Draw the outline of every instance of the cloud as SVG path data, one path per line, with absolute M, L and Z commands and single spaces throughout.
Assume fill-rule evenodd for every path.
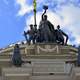
M 16 4 L 20 5 L 20 10 L 19 10 L 17 15 L 22 16 L 26 14 L 27 13 L 31 12 L 33 10 L 33 6 L 31 6 L 27 4 L 27 0 L 16 0 Z
M 80 18 L 79 13 L 80 15 L 80 9 L 79 11 L 80 8 L 78 7 L 73 6 L 75 5 L 65 5 L 67 6 L 63 6 L 62 10 L 58 12 L 59 14 L 59 15 L 63 16 L 65 26 L 66 25 L 72 25 L 74 23 L 79 22 Z

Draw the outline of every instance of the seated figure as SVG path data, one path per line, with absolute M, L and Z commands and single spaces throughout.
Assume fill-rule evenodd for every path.
M 20 67 L 21 66 L 23 62 L 21 58 L 20 49 L 18 44 L 15 44 L 15 45 L 12 57 L 12 64 L 18 67 Z
M 66 44 L 67 44 L 68 39 L 68 35 L 65 33 L 60 29 L 60 25 L 57 26 L 56 35 L 56 39 L 59 43 L 63 45 Z M 64 41 L 64 35 L 66 38 L 65 44 Z

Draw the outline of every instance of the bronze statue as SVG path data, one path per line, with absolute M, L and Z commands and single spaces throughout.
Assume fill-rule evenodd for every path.
M 60 25 L 57 26 L 56 35 L 56 40 L 57 40 L 59 44 L 60 42 L 63 46 L 65 44 L 66 45 L 68 40 L 68 35 L 65 33 L 60 29 Z M 65 35 L 66 39 L 65 43 L 64 42 L 64 37 Z
M 55 31 L 54 26 L 47 18 L 47 17 L 46 13 L 48 9 L 48 6 L 44 5 L 43 7 L 44 11 L 41 17 L 42 18 L 39 25 L 39 29 L 37 29 L 37 25 L 34 25 L 34 28 L 32 24 L 30 26 L 30 31 L 29 29 L 26 33 L 24 30 L 24 35 L 26 39 L 26 40 L 30 45 L 32 39 L 33 45 L 35 42 L 44 43 L 42 42 L 47 43 L 52 43 L 57 42 L 63 45 L 66 44 L 67 44 L 68 39 L 68 35 L 65 33 L 60 29 L 60 25 L 58 25 L 56 30 Z M 66 41 L 64 43 L 64 35 L 66 37 Z M 29 35 L 29 40 L 27 36 L 27 35 Z
M 19 45 L 17 44 L 15 44 L 12 57 L 12 64 L 16 66 L 17 67 L 21 67 L 21 66 L 23 62 L 21 57 Z
M 48 10 L 48 6 L 43 6 L 44 12 L 42 15 L 42 20 L 40 21 L 39 28 L 41 32 L 41 36 L 42 40 L 41 38 L 42 42 L 48 42 L 46 43 L 53 42 L 54 42 L 54 35 L 53 37 L 54 31 L 54 27 L 50 21 L 48 20 L 47 19 L 47 15 L 45 15 L 46 13 L 47 8 Z
M 36 33 L 35 35 L 35 30 L 32 24 L 30 24 L 30 31 L 29 29 L 26 33 L 24 30 L 24 35 L 29 45 L 31 43 L 31 39 L 34 45 L 35 43 L 35 39 Z M 30 38 L 27 38 L 27 36 L 28 34 L 29 36 L 28 37 Z

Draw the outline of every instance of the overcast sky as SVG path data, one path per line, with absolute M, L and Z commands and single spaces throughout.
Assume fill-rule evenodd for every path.
M 33 0 L 0 0 L 0 47 L 4 47 L 10 44 L 20 41 L 25 40 L 22 34 L 25 29 L 26 32 L 27 28 L 28 30 L 29 24 L 33 23 L 34 25 L 33 8 Z M 37 0 L 37 22 L 38 26 L 41 18 L 41 15 L 43 11 L 42 7 L 44 4 L 48 5 L 49 8 L 47 12 L 48 18 L 48 20 L 52 22 L 52 23 L 55 27 L 56 30 L 56 26 L 59 24 L 61 25 L 61 29 L 69 35 L 69 39 L 68 43 L 74 45 L 74 44 L 78 45 L 80 42 L 80 0 Z

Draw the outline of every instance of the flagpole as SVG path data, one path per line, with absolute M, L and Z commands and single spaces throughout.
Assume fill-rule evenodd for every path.
M 36 0 L 33 0 L 33 5 L 34 7 L 33 11 L 34 9 L 34 28 L 37 29 L 36 17 Z
M 38 25 L 36 23 L 36 10 L 34 10 L 34 25 Z

